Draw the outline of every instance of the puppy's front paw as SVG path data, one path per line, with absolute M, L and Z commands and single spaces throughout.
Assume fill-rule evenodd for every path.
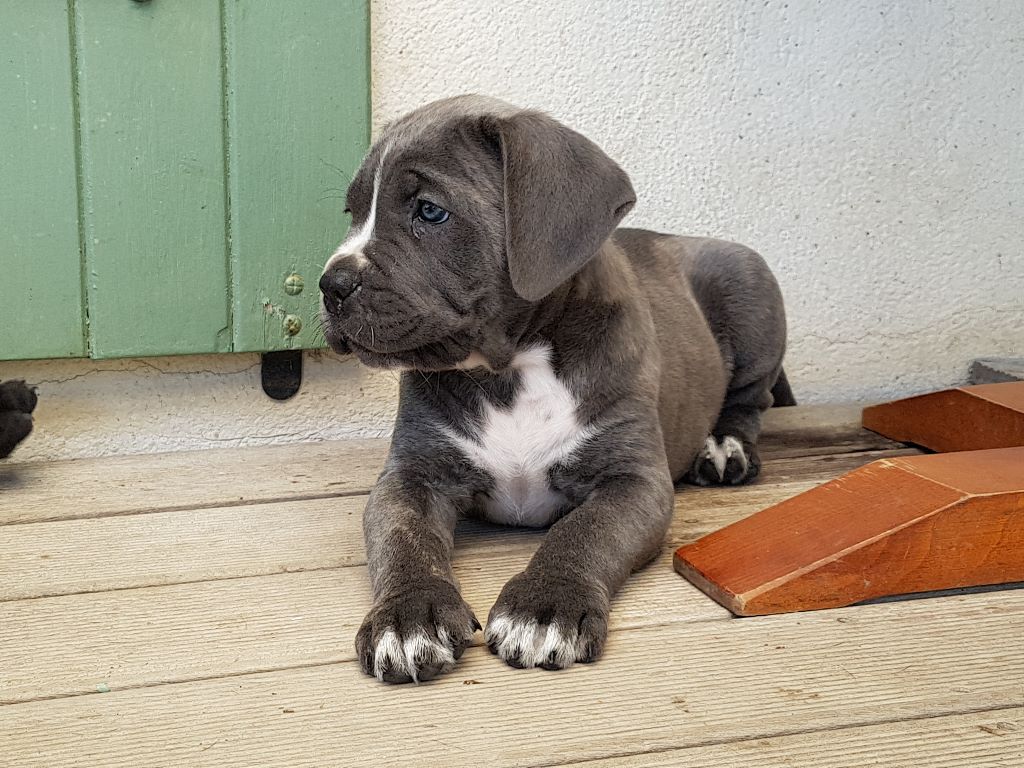
M 34 390 L 21 380 L 10 380 L 0 383 L 0 411 L 11 411 L 24 414 L 32 414 L 37 404 L 37 396 Z
M 29 435 L 33 427 L 33 420 L 31 415 L 37 405 L 37 398 L 34 390 L 27 386 L 24 381 L 13 380 L 0 383 L 0 458 L 6 458 L 21 441 Z
M 725 435 L 719 437 L 709 436 L 695 459 L 692 467 L 685 480 L 693 484 L 704 486 L 717 485 L 737 485 L 750 482 L 758 476 L 760 468 L 760 460 L 755 446 L 731 435 Z
M 466 648 L 471 644 L 474 632 L 481 626 L 454 586 L 438 579 L 416 588 L 383 598 L 370 611 L 357 634 L 356 649 L 363 671 L 389 683 L 421 682 L 432 679 L 452 669 Z
M 485 639 L 490 650 L 512 666 L 517 668 L 540 667 L 551 670 L 569 667 L 575 662 L 589 663 L 597 660 L 601 655 L 607 634 L 609 601 L 603 590 L 582 581 L 537 573 L 522 572 L 507 583 L 490 613 L 485 632 Z

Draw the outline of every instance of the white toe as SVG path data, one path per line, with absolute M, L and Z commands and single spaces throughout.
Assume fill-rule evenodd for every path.
M 748 459 L 741 441 L 733 436 L 729 435 L 724 437 L 721 444 L 723 453 L 726 459 L 735 457 L 740 463 L 742 467 L 742 475 L 746 474 L 748 466 Z M 719 474 L 724 474 L 724 462 L 723 465 L 723 472 Z
M 578 642 L 578 631 L 574 628 L 565 633 L 557 623 L 553 623 L 548 626 L 545 639 L 534 662 L 535 666 L 546 664 L 550 659 L 557 668 L 565 668 L 573 664 L 580 656 L 580 650 Z
M 418 672 L 420 666 L 431 665 L 439 665 L 442 672 L 454 667 L 455 659 L 450 647 L 432 639 L 422 630 L 401 641 L 395 631 L 389 629 L 382 634 L 375 648 L 374 655 L 374 675 L 383 682 L 385 672 L 390 669 L 405 672 L 414 682 L 418 682 Z M 443 642 L 446 636 L 441 636 Z
M 579 647 L 578 632 L 574 629 L 565 632 L 557 623 L 542 626 L 534 619 L 518 619 L 498 615 L 489 621 L 485 634 L 486 642 L 495 648 L 497 654 L 507 661 L 515 658 L 524 667 L 543 666 L 550 659 L 552 664 L 560 668 L 568 667 L 581 656 L 583 650 Z

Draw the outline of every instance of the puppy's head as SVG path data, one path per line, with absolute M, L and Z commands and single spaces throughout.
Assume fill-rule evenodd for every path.
M 588 139 L 542 114 L 481 97 L 464 96 L 432 103 L 389 125 L 369 152 L 349 188 L 346 207 L 353 220 L 349 234 L 326 264 L 320 283 L 325 334 L 330 346 L 341 353 L 354 352 L 363 362 L 373 366 L 442 370 L 456 367 L 481 350 L 497 348 L 512 319 L 546 297 L 591 260 L 636 199 L 624 171 Z

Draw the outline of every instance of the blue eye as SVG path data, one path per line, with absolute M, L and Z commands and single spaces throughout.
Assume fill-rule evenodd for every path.
M 431 224 L 439 224 L 445 222 L 449 217 L 448 211 L 426 200 L 419 200 L 415 216 L 425 222 Z

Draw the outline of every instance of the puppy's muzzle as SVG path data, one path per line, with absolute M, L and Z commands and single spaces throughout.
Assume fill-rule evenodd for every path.
M 341 314 L 344 301 L 357 292 L 361 285 L 360 273 L 354 259 L 345 258 L 328 267 L 320 278 L 319 287 L 323 296 L 324 305 L 328 312 L 335 316 Z

